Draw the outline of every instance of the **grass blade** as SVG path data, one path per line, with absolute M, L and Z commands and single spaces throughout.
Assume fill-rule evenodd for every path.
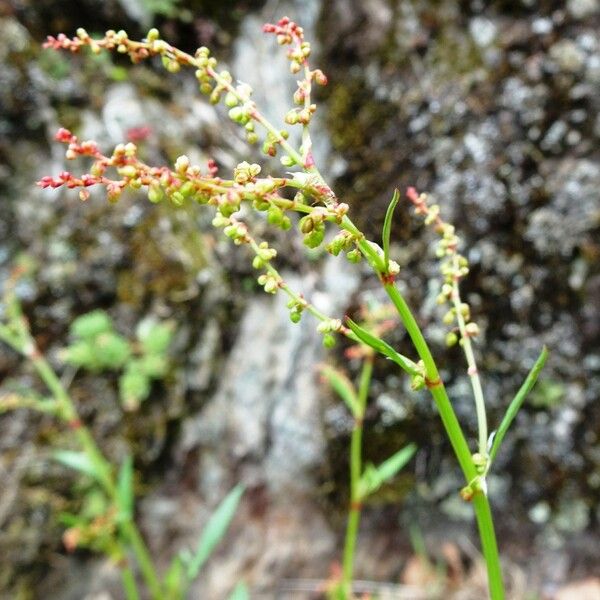
M 133 517 L 134 495 L 133 488 L 133 458 L 129 455 L 124 459 L 119 472 L 117 488 L 117 495 L 119 507 L 119 518 L 123 520 L 131 520 Z
M 57 450 L 52 453 L 52 458 L 58 462 L 81 473 L 89 476 L 98 481 L 102 481 L 102 475 L 98 470 L 92 460 L 91 461 L 86 453 L 67 450 Z
M 411 376 L 420 374 L 415 367 L 414 362 L 397 352 L 386 342 L 370 333 L 356 323 L 351 318 L 346 318 L 346 322 L 349 327 L 361 342 L 369 346 L 381 354 L 382 354 L 397 364 Z
M 197 549 L 190 562 L 187 568 L 187 577 L 190 582 L 196 578 L 202 566 L 210 556 L 216 546 L 224 536 L 235 513 L 244 491 L 244 487 L 238 484 L 231 490 L 212 515 L 202 533 Z
M 342 399 L 348 407 L 352 415 L 356 417 L 360 411 L 360 404 L 354 386 L 347 376 L 339 370 L 323 364 L 320 368 L 321 375 L 326 379 L 328 383 Z
M 503 440 L 506 433 L 528 394 L 532 390 L 545 363 L 548 356 L 548 349 L 544 346 L 540 354 L 521 387 L 511 402 L 504 416 L 500 425 L 493 438 L 489 455 L 490 464 L 493 461 Z
M 416 451 L 416 446 L 413 444 L 409 444 L 391 456 L 378 466 L 368 464 L 361 478 L 361 486 L 362 490 L 361 495 L 363 498 L 379 489 L 383 483 L 393 478 L 408 462 L 412 457 Z
M 396 188 L 386 212 L 383 228 L 382 237 L 384 256 L 384 260 L 385 270 L 388 271 L 389 261 L 389 248 L 391 229 L 391 225 L 395 208 L 398 203 L 400 197 L 399 190 Z

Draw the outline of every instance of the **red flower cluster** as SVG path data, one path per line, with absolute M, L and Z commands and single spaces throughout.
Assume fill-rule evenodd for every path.
M 280 45 L 289 44 L 294 41 L 300 44 L 304 41 L 304 33 L 303 28 L 298 25 L 287 17 L 283 17 L 275 24 L 267 23 L 263 25 L 263 32 L 268 33 L 275 33 L 277 36 L 277 40 Z
M 66 49 L 76 53 L 80 48 L 86 44 L 83 40 L 77 37 L 71 39 L 63 33 L 59 33 L 57 37 L 51 36 L 47 36 L 46 42 L 43 44 L 43 48 L 51 48 L 57 50 Z

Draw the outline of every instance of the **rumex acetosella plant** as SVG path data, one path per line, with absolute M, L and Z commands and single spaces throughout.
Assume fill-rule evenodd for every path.
M 89 186 L 103 186 L 111 203 L 118 200 L 124 191 L 144 189 L 151 203 L 170 202 L 177 206 L 192 203 L 211 206 L 214 211 L 213 224 L 236 244 L 249 247 L 260 284 L 267 293 L 287 295 L 291 321 L 298 323 L 306 312 L 316 319 L 326 347 L 333 346 L 337 336 L 344 336 L 368 348 L 357 390 L 337 372 L 324 370 L 324 374 L 351 410 L 356 423 L 351 442 L 351 500 L 344 560 L 344 575 L 337 597 L 352 597 L 352 562 L 361 501 L 382 480 L 393 475 L 410 458 L 411 446 L 377 467 L 363 468 L 360 458 L 362 422 L 374 355 L 378 353 L 393 361 L 410 378 L 413 389 L 427 388 L 432 396 L 466 481 L 460 495 L 473 504 L 487 568 L 490 597 L 494 600 L 504 599 L 504 587 L 486 480 L 505 433 L 534 383 L 548 355 L 544 349 L 495 431 L 489 432 L 483 388 L 477 368 L 473 343 L 479 331 L 460 295 L 459 282 L 468 272 L 468 262 L 460 253 L 461 242 L 452 226 L 442 219 L 439 206 L 430 203 L 428 197 L 411 188 L 405 194 L 419 216 L 440 235 L 436 251 L 440 261 L 441 280 L 439 302 L 449 306 L 443 320 L 448 326 L 447 344 L 459 344 L 463 349 L 472 386 L 479 435 L 471 448 L 441 379 L 438 368 L 417 321 L 395 282 L 401 267 L 390 257 L 390 231 L 394 210 L 401 196 L 396 192 L 387 211 L 380 244 L 368 240 L 350 218 L 348 205 L 338 198 L 315 164 L 311 139 L 311 123 L 316 107 L 311 98 L 313 86 L 327 84 L 326 75 L 309 65 L 311 46 L 304 38 L 302 28 L 285 17 L 276 24 L 266 24 L 263 31 L 274 34 L 279 44 L 286 47 L 291 73 L 298 76 L 293 108 L 283 117 L 288 126 L 301 128 L 301 142 L 298 148 L 290 142 L 289 132 L 270 123 L 253 100 L 250 86 L 237 82 L 227 70 L 219 70 L 217 61 L 204 46 L 191 55 L 169 45 L 153 28 L 142 41 L 131 41 L 124 31 L 108 31 L 102 39 L 93 39 L 81 28 L 72 40 L 64 35 L 47 38 L 46 47 L 77 52 L 86 47 L 96 54 L 106 50 L 128 55 L 134 63 L 158 56 L 168 72 L 176 73 L 183 67 L 193 68 L 201 91 L 213 104 L 224 103 L 230 119 L 242 127 L 249 144 L 259 143 L 267 156 L 279 156 L 283 173 L 263 175 L 260 165 L 244 161 L 237 165 L 231 177 L 222 177 L 214 161 L 203 167 L 192 164 L 186 156 L 180 156 L 173 166 L 151 166 L 142 161 L 134 144 L 120 144 L 109 154 L 104 154 L 94 141 L 83 141 L 66 129 L 59 129 L 55 139 L 67 145 L 66 158 L 88 157 L 92 163 L 88 173 L 79 176 L 66 171 L 40 179 L 41 188 L 78 188 L 81 200 L 89 198 Z M 277 250 L 253 234 L 246 218 L 250 210 L 264 214 L 269 224 L 284 231 L 296 227 L 308 248 L 323 246 L 333 255 L 345 254 L 350 262 L 366 261 L 386 292 L 410 338 L 416 354 L 411 358 L 401 355 L 383 339 L 376 329 L 322 313 L 306 298 L 286 283 L 275 266 Z

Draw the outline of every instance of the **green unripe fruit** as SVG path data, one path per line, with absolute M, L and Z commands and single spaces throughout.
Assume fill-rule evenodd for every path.
M 183 205 L 185 201 L 185 197 L 184 196 L 181 192 L 177 191 L 171 194 L 170 198 L 173 203 L 177 206 L 181 206 Z
M 159 30 L 155 28 L 151 28 L 148 32 L 146 37 L 148 42 L 153 42 L 159 39 L 160 35 Z
M 195 186 L 193 182 L 189 181 L 187 181 L 179 188 L 179 192 L 185 197 L 189 197 L 191 195 L 195 192 Z
M 303 242 L 306 246 L 313 249 L 318 247 L 322 242 L 324 238 L 325 232 L 325 228 L 318 228 L 312 230 L 309 234 L 305 235 Z
M 290 167 L 295 166 L 296 162 L 292 157 L 285 155 L 280 158 L 280 160 L 281 164 L 286 167 Z
M 450 347 L 454 346 L 458 341 L 458 337 L 456 333 L 454 332 L 448 332 L 446 336 L 446 344 L 449 348 Z
M 300 230 L 303 234 L 307 234 L 311 232 L 314 228 L 314 222 L 310 215 L 307 215 L 300 220 L 299 224 Z
M 334 336 L 331 334 L 327 334 L 323 336 L 323 340 L 322 342 L 324 347 L 329 349 L 333 348 L 336 344 L 336 340 Z
M 153 203 L 158 203 L 163 200 L 165 196 L 164 192 L 160 186 L 151 186 L 148 191 L 148 199 Z
M 271 206 L 267 212 L 267 220 L 270 224 L 278 226 L 282 223 L 284 217 L 284 213 L 280 208 L 275 206 Z
M 346 254 L 346 258 L 352 263 L 356 263 L 360 262 L 362 258 L 362 254 L 361 253 L 358 249 L 353 249 L 355 250 L 352 250 Z
M 236 107 L 239 103 L 237 97 L 233 94 L 230 92 L 228 92 L 225 98 L 225 105 L 230 108 Z

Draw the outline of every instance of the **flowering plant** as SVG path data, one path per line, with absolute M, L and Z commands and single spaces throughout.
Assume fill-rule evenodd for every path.
M 92 162 L 88 173 L 78 176 L 67 171 L 44 177 L 37 183 L 43 188 L 65 187 L 79 190 L 80 199 L 87 200 L 90 186 L 103 186 L 111 203 L 118 200 L 125 189 L 145 189 L 151 203 L 170 202 L 177 206 L 192 203 L 214 207 L 213 224 L 236 244 L 248 247 L 253 257 L 252 264 L 260 273 L 257 279 L 266 292 L 287 294 L 291 321 L 298 322 L 306 312 L 316 318 L 324 346 L 332 347 L 340 334 L 393 361 L 410 378 L 413 389 L 427 388 L 432 396 L 466 481 L 460 495 L 473 504 L 488 574 L 490 596 L 494 600 L 504 599 L 504 588 L 486 482 L 486 478 L 506 432 L 548 357 L 544 348 L 495 432 L 488 436 L 485 400 L 472 341 L 479 331 L 460 295 L 459 282 L 468 272 L 467 259 L 458 252 L 461 244 L 453 226 L 441 219 L 440 207 L 411 187 L 405 194 L 419 215 L 441 235 L 437 248 L 442 279 L 438 301 L 450 306 L 443 320 L 451 329 L 446 337 L 448 345 L 459 344 L 463 349 L 472 386 L 478 429 L 476 449 L 471 450 L 447 393 L 435 361 L 417 321 L 395 282 L 401 268 L 390 256 L 390 229 L 400 192 L 395 193 L 386 214 L 380 244 L 370 241 L 349 217 L 349 206 L 340 200 L 320 172 L 313 156 L 310 126 L 317 107 L 311 99 L 313 85 L 326 85 L 326 75 L 310 66 L 311 46 L 305 39 L 303 29 L 286 17 L 277 23 L 264 25 L 264 32 L 275 35 L 279 45 L 286 46 L 291 73 L 300 76 L 293 96 L 294 106 L 285 116 L 286 125 L 301 128 L 299 148 L 290 141 L 289 130 L 275 127 L 253 102 L 251 86 L 235 82 L 228 70 L 219 70 L 217 61 L 204 46 L 191 55 L 168 44 L 153 28 L 142 41 L 131 41 L 124 31 L 108 31 L 102 39 L 94 39 L 81 28 L 75 37 L 49 37 L 45 47 L 77 52 L 86 47 L 96 54 L 109 49 L 129 56 L 134 63 L 158 56 L 168 72 L 175 73 L 183 67 L 193 67 L 200 91 L 214 104 L 222 103 L 228 108 L 228 117 L 242 128 L 249 144 L 261 143 L 263 153 L 271 157 L 279 156 L 281 164 L 292 173 L 264 176 L 260 165 L 244 161 L 237 165 L 231 178 L 221 177 L 216 163 L 210 160 L 204 169 L 181 155 L 172 166 L 153 167 L 142 161 L 135 143 L 119 144 L 111 154 L 103 154 L 94 141 L 82 141 L 67 129 L 59 129 L 55 139 L 67 145 L 66 158 L 88 157 Z M 413 359 L 399 353 L 372 328 L 325 314 L 285 282 L 274 264 L 278 251 L 253 234 L 246 218 L 247 207 L 264 214 L 269 225 L 286 231 L 296 225 L 308 249 L 322 246 L 333 255 L 345 254 L 350 262 L 366 261 L 383 286 L 411 340 L 416 355 Z M 333 370 L 323 372 L 351 410 L 356 421 L 351 450 L 351 505 L 342 581 L 338 589 L 340 598 L 352 597 L 352 563 L 360 502 L 381 480 L 394 475 L 410 456 L 412 449 L 404 449 L 374 470 L 362 467 L 360 433 L 373 361 L 367 357 L 358 392 Z M 159 582 L 150 589 L 157 598 L 156 586 Z

